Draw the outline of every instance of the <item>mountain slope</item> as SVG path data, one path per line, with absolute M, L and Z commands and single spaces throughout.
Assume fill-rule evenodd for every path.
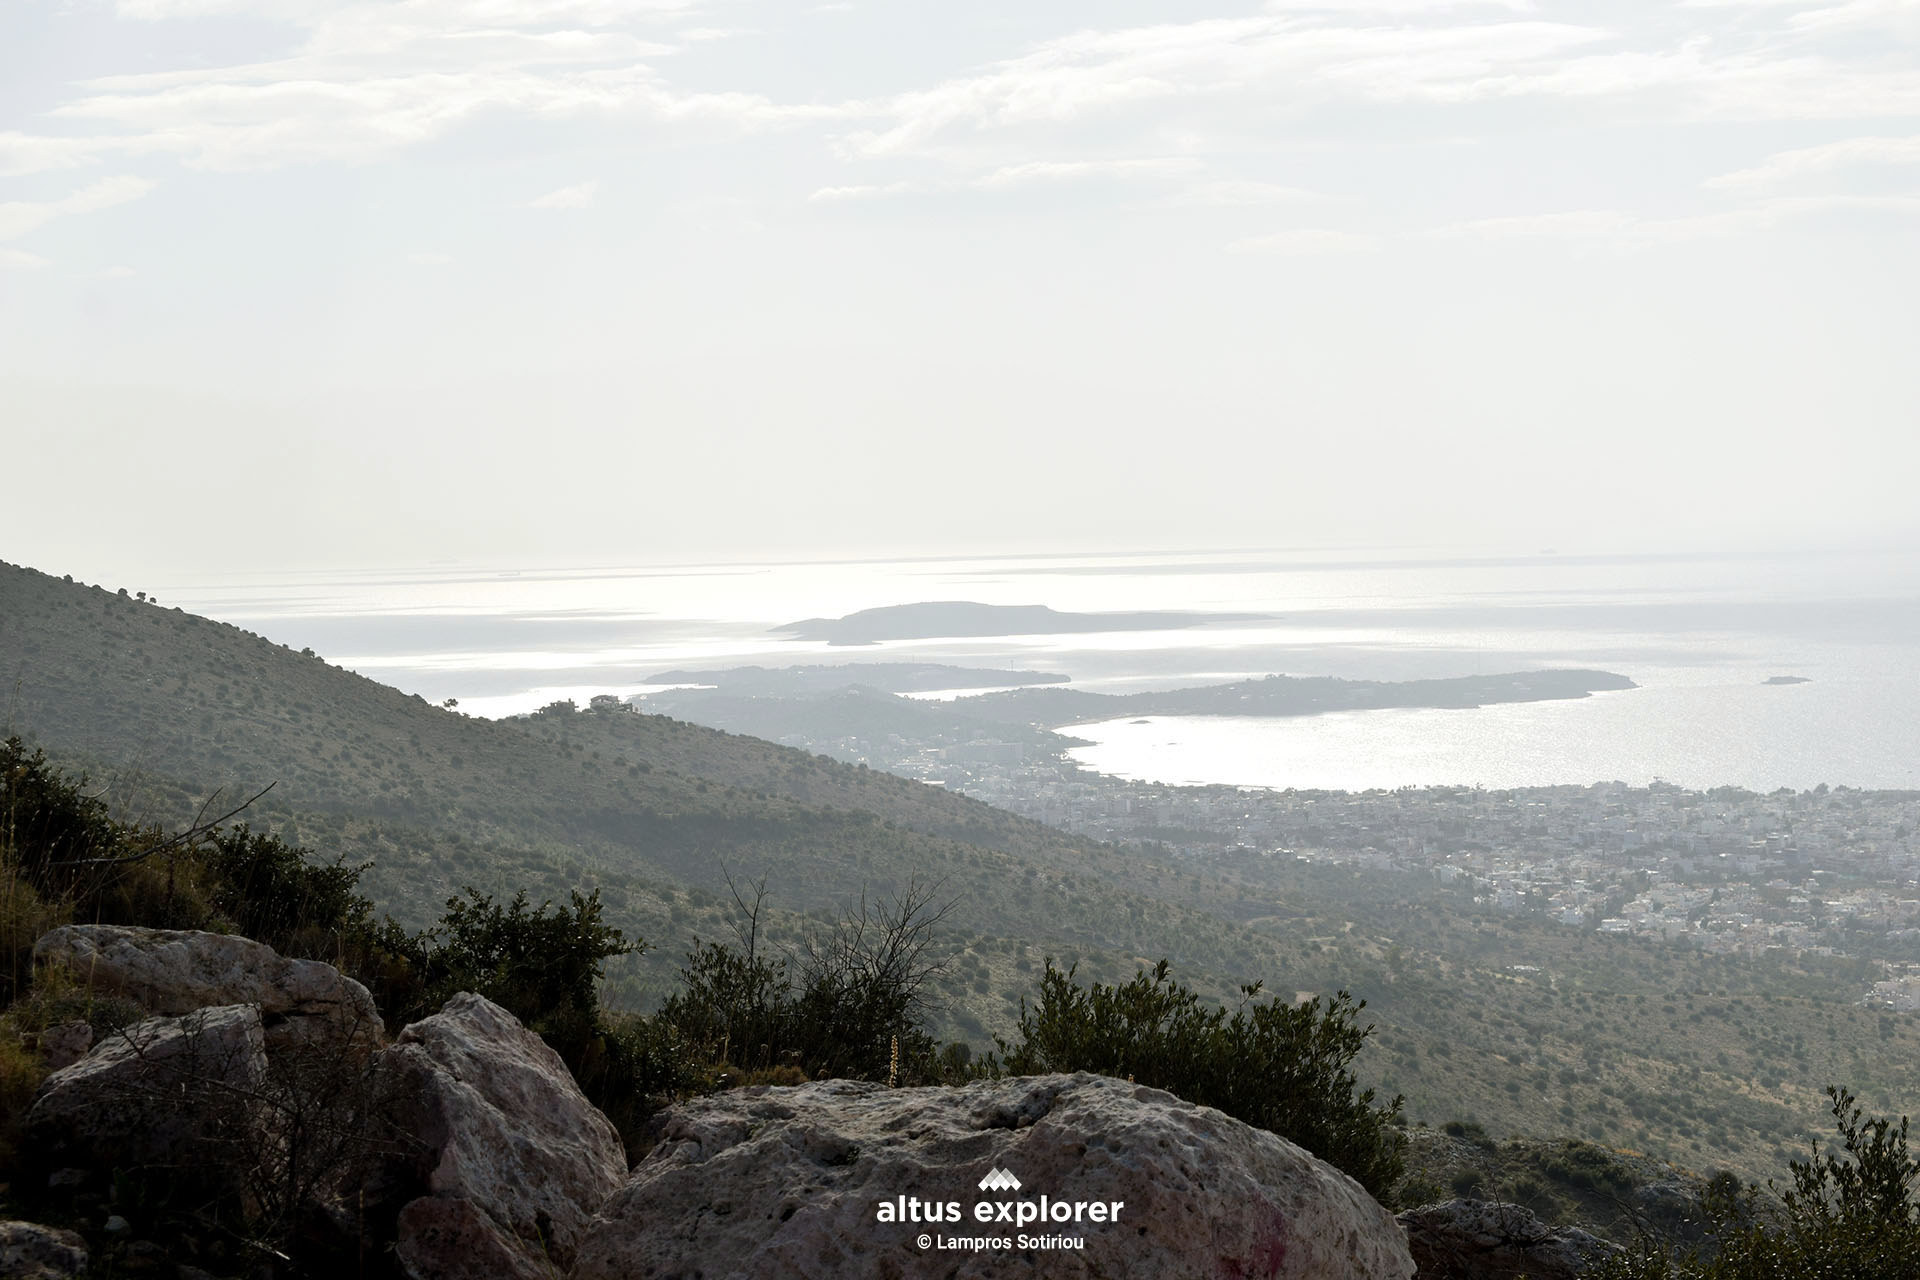
M 796 910 L 826 910 L 861 891 L 893 892 L 915 877 L 941 880 L 960 903 L 954 921 L 979 938 L 1013 938 L 1051 952 L 1098 956 L 1103 967 L 1163 953 L 1220 981 L 1274 964 L 1274 942 L 1209 914 L 1143 894 L 1163 873 L 1140 858 L 1066 835 L 945 790 L 663 717 L 608 710 L 495 722 L 460 716 L 234 627 L 15 566 L 0 565 L 0 674 L 11 690 L 9 723 L 64 759 L 105 773 L 150 772 L 144 792 L 156 818 L 180 822 L 217 786 L 227 798 L 277 784 L 248 817 L 278 820 L 322 855 L 375 860 L 368 887 L 403 919 L 421 923 L 462 883 L 553 892 L 582 881 L 605 885 L 613 919 L 663 944 L 655 970 L 678 955 L 692 931 L 716 929 L 724 863 L 740 875 L 767 875 L 774 904 Z M 980 1018 L 1003 1026 L 1006 1011 L 977 990 Z M 1012 989 L 1015 958 L 1002 951 L 990 967 Z

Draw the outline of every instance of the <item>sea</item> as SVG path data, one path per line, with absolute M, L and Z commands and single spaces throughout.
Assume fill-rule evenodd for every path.
M 520 714 L 560 699 L 657 691 L 650 678 L 733 666 L 920 661 L 1064 675 L 1073 687 L 1108 693 L 1173 688 L 1277 674 L 1396 680 L 1568 667 L 1597 668 L 1629 676 L 1638 687 L 1579 699 L 1458 709 L 1388 709 L 1285 718 L 1150 716 L 1068 726 L 1082 767 L 1125 778 L 1172 783 L 1357 790 L 1465 783 L 1493 788 L 1659 779 L 1686 787 L 1920 789 L 1920 557 L 1911 549 L 1633 554 L 1498 553 L 1374 547 L 1061 554 L 504 567 L 466 564 L 185 580 L 154 586 L 160 602 L 221 619 L 423 697 L 481 717 Z M 778 628 L 798 620 L 929 600 L 1034 605 L 1075 613 L 1158 611 L 1239 616 L 1236 620 L 1110 632 L 931 638 L 851 647 L 793 639 Z

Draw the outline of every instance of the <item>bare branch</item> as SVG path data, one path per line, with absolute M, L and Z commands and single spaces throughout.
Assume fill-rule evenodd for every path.
M 78 859 L 53 862 L 49 866 L 81 866 L 128 865 L 143 861 L 167 850 L 196 840 L 247 809 L 278 784 L 275 780 L 238 806 L 210 822 L 200 823 L 198 816 L 194 826 L 138 853 L 115 857 Z M 202 816 L 220 792 L 216 791 L 203 805 L 200 811 Z

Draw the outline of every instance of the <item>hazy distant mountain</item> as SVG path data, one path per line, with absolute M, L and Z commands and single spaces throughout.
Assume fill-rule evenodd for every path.
M 831 645 L 867 645 L 892 640 L 1179 629 L 1219 623 L 1265 620 L 1271 615 L 1181 612 L 1067 613 L 1039 605 L 994 605 L 972 602 L 926 602 L 861 610 L 837 619 L 811 618 L 773 629 L 803 640 L 822 640 Z
M 890 693 L 908 693 L 1042 684 L 1067 683 L 1069 676 L 1059 673 L 963 667 L 936 663 L 860 663 L 829 665 L 816 664 L 777 668 L 750 666 L 708 670 L 677 670 L 650 675 L 646 684 L 705 684 L 737 696 L 808 696 L 860 686 Z
M 821 910 L 862 891 L 886 892 L 916 875 L 939 880 L 962 902 L 955 923 L 983 938 L 1010 937 L 1054 953 L 1124 956 L 1167 953 L 1225 981 L 1270 964 L 1275 945 L 1209 913 L 1172 907 L 1141 892 L 1161 874 L 1141 858 L 1065 834 L 946 790 L 751 738 L 625 709 L 493 721 L 456 714 L 236 627 L 27 569 L 0 563 L 0 665 L 11 728 L 60 758 L 139 785 L 114 788 L 154 820 L 184 822 L 216 787 L 235 798 L 274 781 L 278 785 L 248 816 L 281 824 L 322 856 L 374 861 L 367 883 L 383 905 L 417 924 L 464 883 L 553 894 L 585 881 L 606 887 L 613 919 L 660 947 L 647 964 L 667 971 L 695 933 L 723 929 L 712 894 L 722 887 L 721 862 L 749 875 L 768 874 L 779 908 Z M 1011 986 L 1013 955 L 996 952 L 1003 977 Z
M 1637 688 L 1629 677 L 1596 670 L 1566 669 L 1479 676 L 1392 682 L 1273 675 L 1258 679 L 1174 690 L 1115 695 L 1068 689 L 1021 689 L 957 698 L 953 709 L 970 717 L 1057 726 L 1127 716 L 1175 715 L 1299 716 L 1335 711 L 1420 707 L 1468 708 L 1491 704 L 1579 698 L 1594 692 Z
M 936 879 L 958 903 L 948 939 L 954 959 L 937 992 L 948 1008 L 946 1031 L 983 1043 L 988 1028 L 1006 1031 L 1048 956 L 1079 965 L 1079 977 L 1113 981 L 1164 955 L 1211 995 L 1233 1000 L 1233 983 L 1257 978 L 1284 992 L 1354 990 L 1381 1029 L 1359 1064 L 1367 1081 L 1408 1095 L 1413 1118 L 1477 1117 L 1496 1132 L 1562 1132 L 1577 1125 L 1591 1138 L 1763 1176 L 1818 1111 L 1817 1083 L 1842 1078 L 1890 1095 L 1910 1096 L 1920 1051 L 1916 1025 L 1858 1004 L 1872 963 L 1771 952 L 1755 961 L 1626 939 L 1494 909 L 1472 876 L 1459 883 L 1297 861 L 1279 849 L 1247 848 L 1213 859 L 1097 845 L 920 783 L 659 716 L 608 709 L 498 722 L 463 717 L 237 628 L 13 566 L 0 565 L 0 666 L 10 731 L 30 736 L 62 762 L 94 765 L 94 785 L 131 816 L 181 823 L 217 785 L 231 798 L 274 779 L 280 784 L 249 814 L 326 857 L 376 861 L 365 887 L 417 925 L 461 884 L 560 897 L 571 887 L 600 887 L 612 920 L 654 946 L 622 980 L 658 992 L 692 939 L 726 930 L 720 863 L 771 880 L 782 938 L 849 894 L 888 892 L 915 874 Z M 1478 848 L 1473 830 L 1436 828 L 1418 838 Z M 858 689 L 835 698 L 913 708 L 910 700 Z M 1234 804 L 1234 788 L 1197 789 L 1209 803 Z

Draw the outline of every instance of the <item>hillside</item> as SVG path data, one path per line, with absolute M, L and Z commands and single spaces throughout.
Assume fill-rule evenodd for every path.
M 0 565 L 0 666 L 9 687 L 12 730 L 113 782 L 123 808 L 161 821 L 185 821 L 217 787 L 228 800 L 276 784 L 248 817 L 271 819 L 322 855 L 375 860 L 366 885 L 404 921 L 422 923 L 461 884 L 558 892 L 578 882 L 602 884 L 614 920 L 660 945 L 645 967 L 662 977 L 696 933 L 719 930 L 723 865 L 749 878 L 765 874 L 774 905 L 795 910 L 829 910 L 853 894 L 893 892 L 913 877 L 941 881 L 960 904 L 954 920 L 978 938 L 1005 988 L 1014 986 L 1016 957 L 986 940 L 1015 938 L 1039 952 L 1083 954 L 1116 964 L 1163 953 L 1227 986 L 1231 975 L 1274 964 L 1272 941 L 1138 892 L 1161 874 L 1145 860 L 1059 833 L 945 790 L 667 718 L 613 710 L 491 722 L 458 715 L 237 628 L 23 568 Z M 1004 1003 L 973 984 L 961 1029 L 1005 1023 Z
M 507 723 L 466 718 L 232 627 L 21 568 L 0 565 L 0 675 L 8 694 L 7 724 L 70 767 L 87 767 L 123 812 L 179 824 L 220 787 L 225 803 L 278 783 L 248 814 L 326 857 L 375 861 L 363 885 L 385 908 L 418 927 L 462 884 L 555 897 L 576 886 L 600 886 L 611 922 L 641 935 L 656 949 L 620 974 L 614 993 L 635 1003 L 655 999 L 693 939 L 725 930 L 723 863 L 746 876 L 766 875 L 783 937 L 852 894 L 893 892 L 915 876 L 940 880 L 957 902 L 941 1032 L 985 1045 L 989 1031 L 1006 1031 L 1049 954 L 1107 982 L 1165 955 L 1195 988 L 1222 998 L 1255 977 L 1275 991 L 1356 991 L 1380 1029 L 1358 1062 L 1366 1079 L 1407 1094 L 1410 1119 L 1477 1121 L 1495 1136 L 1569 1134 L 1662 1156 L 1703 1171 L 1722 1165 L 1768 1177 L 1822 1124 L 1821 1086 L 1846 1082 L 1872 1106 L 1898 1112 L 1920 1094 L 1920 1020 L 1862 1009 L 1863 964 L 1818 958 L 1736 961 L 1500 914 L 1426 877 L 1366 874 L 1250 853 L 1204 862 L 1082 841 L 937 788 L 659 716 L 620 711 L 553 714 Z

